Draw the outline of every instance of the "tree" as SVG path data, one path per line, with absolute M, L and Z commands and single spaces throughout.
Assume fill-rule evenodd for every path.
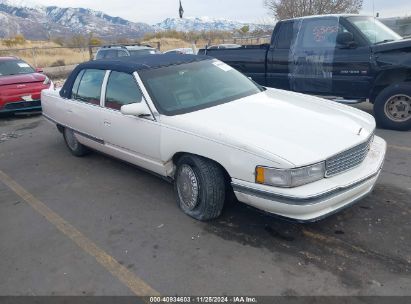
M 245 35 L 248 33 L 249 33 L 250 29 L 249 25 L 245 25 L 239 29 L 240 34 L 244 36 Z
M 69 46 L 74 47 L 86 47 L 88 44 L 88 38 L 85 37 L 85 36 L 78 34 L 77 35 L 73 35 L 70 40 L 68 44 Z
M 333 14 L 344 13 L 358 13 L 363 4 L 363 0 L 265 0 L 264 4 L 274 18 L 278 20 L 313 15 Z
M 51 41 L 59 45 L 60 46 L 64 46 L 65 44 L 65 39 L 62 37 L 54 37 L 50 39 L 52 40 Z
M 14 38 L 15 43 L 19 45 L 24 45 L 26 43 L 26 39 L 25 39 L 24 35 L 20 34 L 18 36 L 17 34 Z

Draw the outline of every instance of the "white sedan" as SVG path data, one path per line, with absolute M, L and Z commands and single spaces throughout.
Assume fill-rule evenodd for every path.
M 43 115 L 55 124 L 63 134 L 68 149 L 76 156 L 84 156 L 91 148 L 126 161 L 162 176 L 174 182 L 176 200 L 183 211 L 192 217 L 201 220 L 213 219 L 220 215 L 227 195 L 233 192 L 239 201 L 269 212 L 301 221 L 311 221 L 320 219 L 354 203 L 371 192 L 381 171 L 386 149 L 386 141 L 374 135 L 375 121 L 372 116 L 356 109 L 311 96 L 262 87 L 222 62 L 205 56 L 166 54 L 135 58 L 127 57 L 109 61 L 105 60 L 83 63 L 76 67 L 60 91 L 49 89 L 42 92 Z

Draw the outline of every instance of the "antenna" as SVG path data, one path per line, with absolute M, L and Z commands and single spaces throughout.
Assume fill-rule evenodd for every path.
M 374 23 L 374 42 L 375 44 L 377 39 L 376 34 L 376 22 L 375 7 L 375 2 L 376 1 L 372 0 L 373 17 Z

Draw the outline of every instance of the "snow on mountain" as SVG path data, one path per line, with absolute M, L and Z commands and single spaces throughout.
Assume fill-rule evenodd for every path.
M 71 36 L 75 34 L 85 34 L 92 33 L 96 36 L 106 39 L 119 38 L 123 37 L 128 38 L 140 38 L 145 34 L 154 31 L 152 27 L 145 23 L 138 23 L 129 21 L 119 17 L 112 17 L 102 12 L 81 8 L 62 8 L 54 6 L 39 6 L 25 0 L 4 0 L 0 2 L 0 37 L 9 37 L 20 33 L 29 39 L 44 39 L 50 37 Z
M 157 31 L 160 30 L 173 30 L 186 32 L 191 31 L 208 31 L 213 30 L 230 31 L 237 30 L 241 28 L 247 24 L 250 28 L 251 32 L 257 29 L 271 29 L 273 25 L 264 25 L 249 23 L 245 23 L 224 19 L 217 19 L 206 17 L 187 17 L 182 19 L 176 18 L 168 18 L 160 23 L 155 24 L 154 27 Z
M 249 25 L 251 32 L 257 29 L 271 30 L 273 25 L 268 25 L 248 24 L 230 20 L 222 19 L 215 19 L 207 17 L 193 17 L 180 19 L 174 18 L 168 18 L 161 22 L 152 26 L 145 23 L 132 22 L 119 17 L 114 17 L 99 11 L 82 8 L 65 8 L 54 6 L 41 6 L 30 0 L 0 0 L 0 38 L 10 37 L 19 34 L 23 34 L 27 39 L 38 40 L 43 40 L 52 37 L 68 37 L 78 34 L 87 34 L 92 33 L 96 36 L 108 40 L 115 40 L 119 38 L 132 38 L 134 39 L 143 37 L 146 33 L 165 30 L 190 31 L 208 31 L 212 30 L 231 31 L 239 29 L 245 25 Z

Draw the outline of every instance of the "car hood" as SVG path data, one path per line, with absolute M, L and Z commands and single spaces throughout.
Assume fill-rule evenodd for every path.
M 376 63 L 380 69 L 391 69 L 394 67 L 400 67 L 408 69 L 411 67 L 411 39 L 404 39 L 395 41 L 376 45 L 372 46 L 373 50 L 375 54 L 375 59 Z
M 166 125 L 215 141 L 230 145 L 274 161 L 285 161 L 284 166 L 302 166 L 322 161 L 340 152 L 348 149 L 365 141 L 375 129 L 375 120 L 371 115 L 356 109 L 319 98 L 287 91 L 268 89 L 267 91 L 231 102 L 186 114 L 174 116 L 162 116 L 161 121 Z
M 24 74 L 5 76 L 0 76 L 0 86 L 13 84 L 28 83 L 36 82 L 40 82 L 44 81 L 46 77 L 44 74 L 36 73 L 31 73 L 29 74 Z
M 384 43 L 377 44 L 372 46 L 372 48 L 375 53 L 382 52 L 390 51 L 407 49 L 411 48 L 411 38 L 405 38 L 407 39 L 402 39 Z

